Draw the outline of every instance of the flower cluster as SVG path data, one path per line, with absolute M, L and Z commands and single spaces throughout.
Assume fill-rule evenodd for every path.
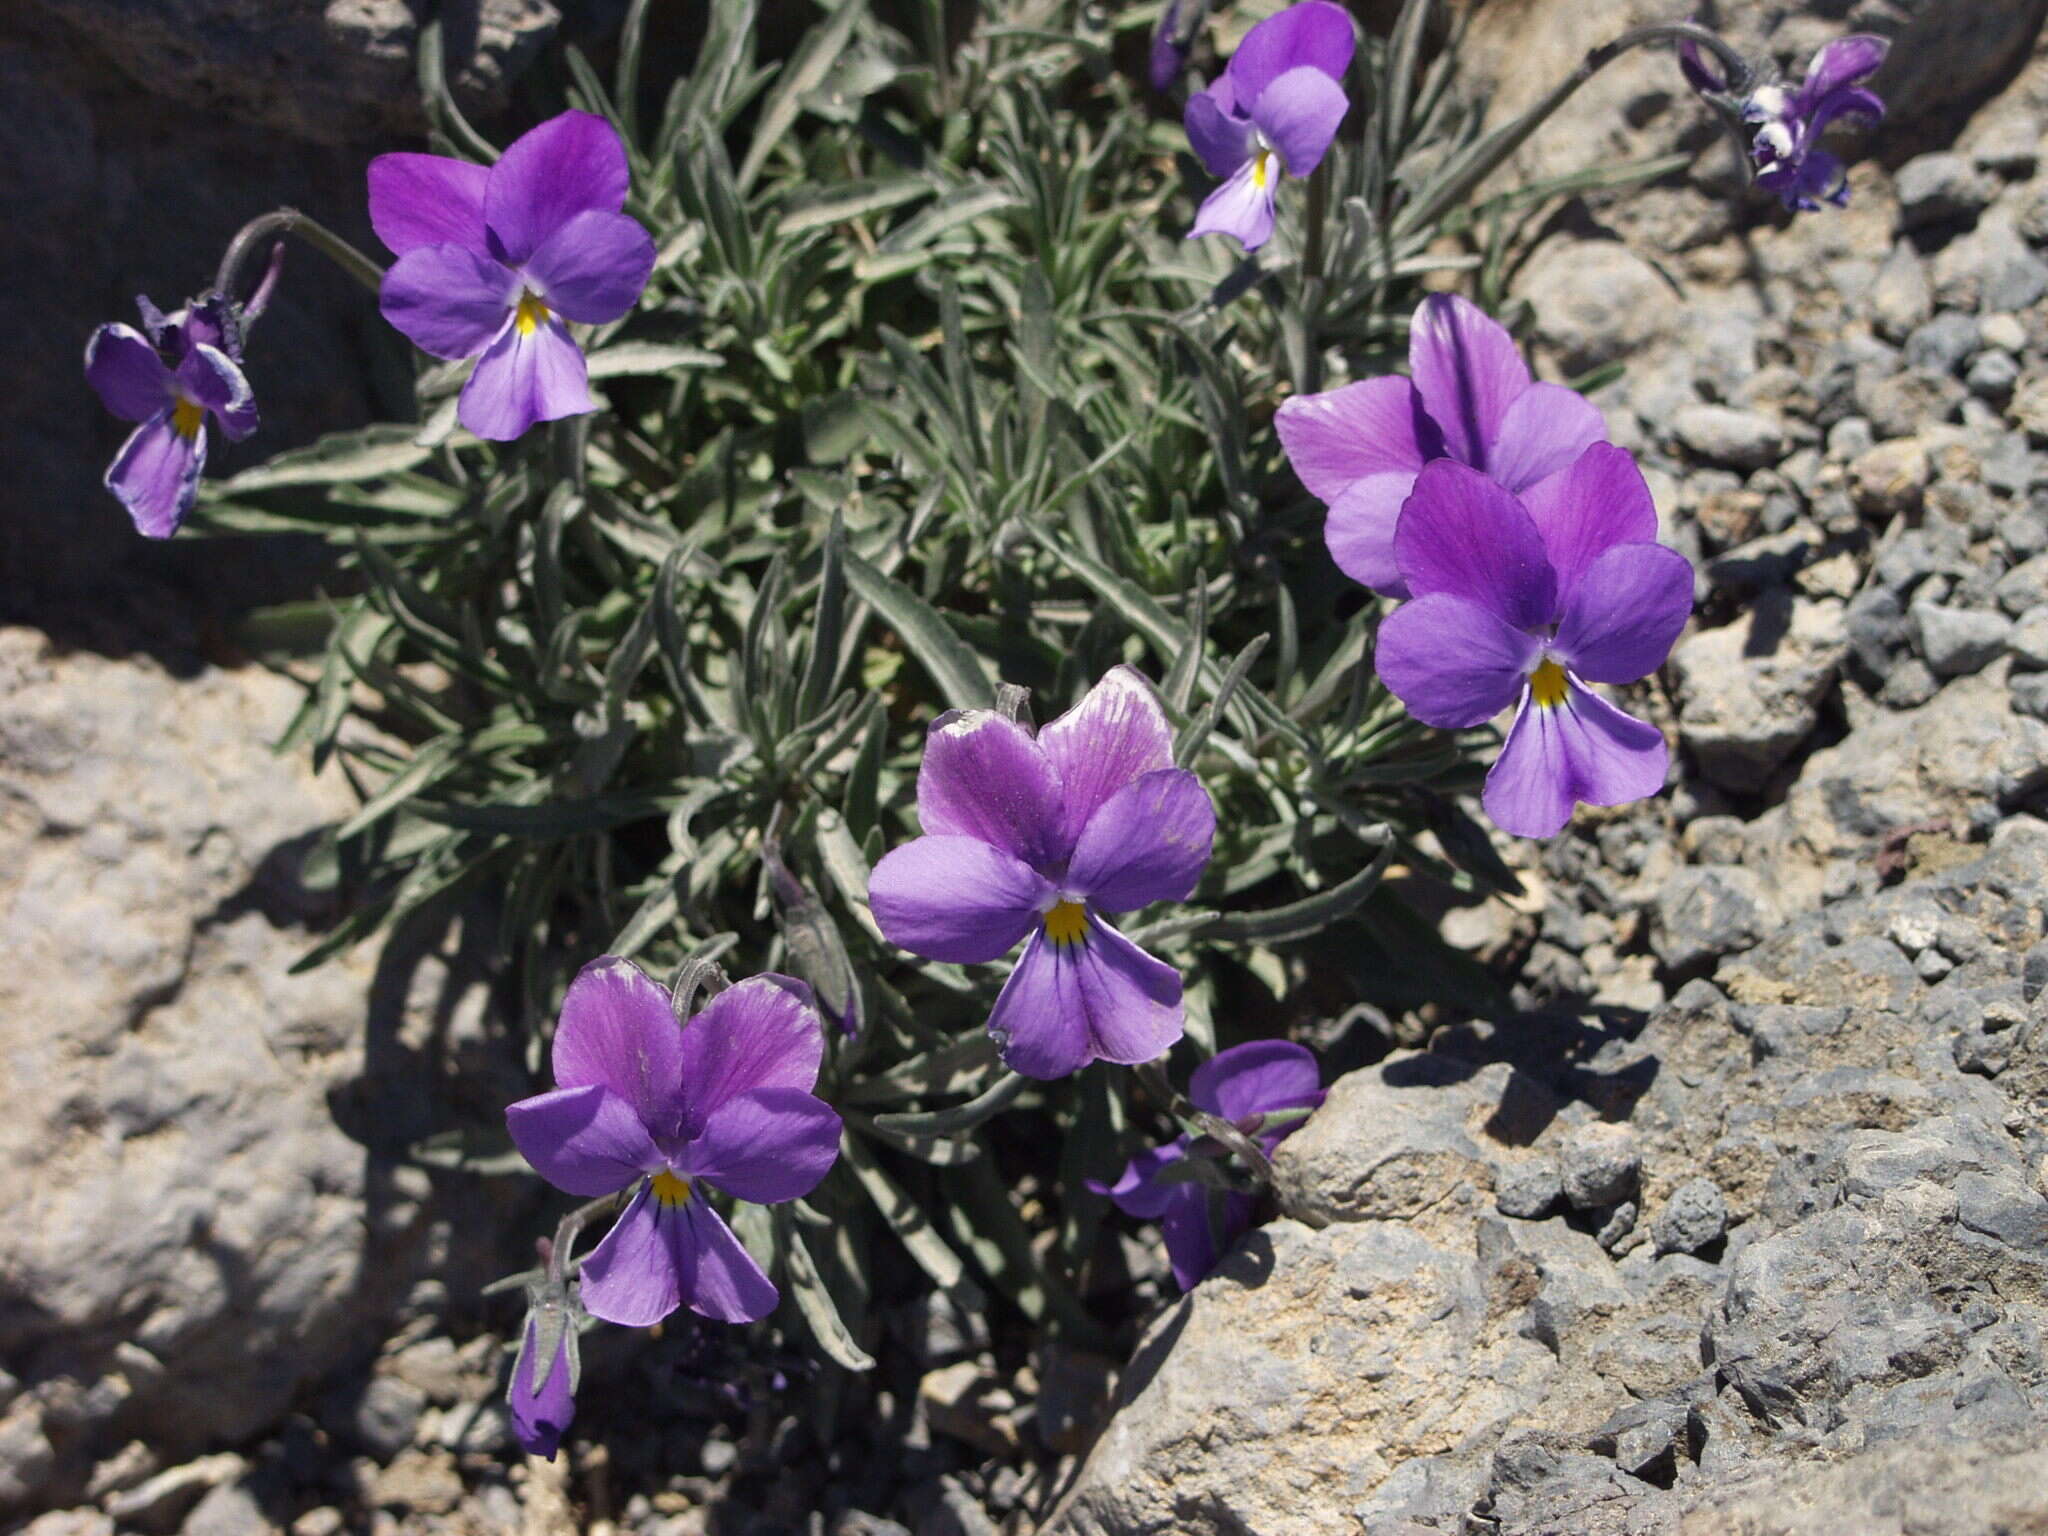
M 1842 207 L 1848 199 L 1845 169 L 1839 158 L 1818 145 L 1830 123 L 1849 116 L 1879 121 L 1886 112 L 1883 101 L 1863 84 L 1884 63 L 1890 44 L 1880 37 L 1858 34 L 1831 41 L 1816 52 L 1800 85 L 1793 90 L 1774 82 L 1753 87 L 1734 104 L 1734 110 L 1751 131 L 1750 149 L 1757 185 L 1776 194 L 1790 211 L 1815 211 L 1826 201 Z M 1693 41 L 1680 42 L 1681 71 L 1694 90 L 1713 100 L 1734 95 L 1735 82 L 1709 65 Z
M 1188 896 L 1209 860 L 1215 827 L 1214 807 L 1196 775 L 1172 766 L 1172 734 L 1151 686 L 1128 667 L 1118 667 L 1036 736 L 1006 715 L 985 710 L 948 712 L 932 723 L 916 790 L 923 836 L 885 856 L 873 871 L 869 895 L 876 921 L 889 941 L 930 959 L 966 963 L 993 961 L 1029 936 L 1024 953 L 998 998 L 987 1025 L 1012 1070 L 1041 1080 L 1065 1076 L 1098 1059 L 1121 1063 L 1148 1062 L 1167 1051 L 1183 1032 L 1181 977 L 1099 917 Z

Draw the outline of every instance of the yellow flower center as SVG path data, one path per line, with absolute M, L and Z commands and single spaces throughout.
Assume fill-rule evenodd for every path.
M 1084 936 L 1087 924 L 1086 909 L 1081 903 L 1063 899 L 1046 913 L 1043 921 L 1047 937 L 1056 945 L 1066 946 L 1079 943 Z
M 651 1189 L 656 1199 L 665 1207 L 679 1207 L 688 1203 L 692 1196 L 691 1182 L 665 1169 L 654 1175 L 651 1181 Z
M 1566 672 L 1556 661 L 1546 658 L 1529 677 L 1532 699 L 1536 705 L 1543 708 L 1556 708 L 1564 702 L 1568 691 L 1568 682 Z
M 1270 152 L 1266 150 L 1258 150 L 1253 157 L 1252 180 L 1255 186 L 1262 189 L 1267 186 L 1269 177 L 1268 166 Z
M 175 431 L 188 440 L 194 440 L 203 423 L 205 411 L 203 405 L 180 396 L 173 406 L 172 421 Z
M 522 293 L 517 306 L 514 325 L 522 336 L 531 335 L 550 318 L 551 313 L 547 305 L 529 289 Z

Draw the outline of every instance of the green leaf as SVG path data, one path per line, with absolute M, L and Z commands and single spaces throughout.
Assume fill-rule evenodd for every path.
M 823 82 L 851 37 L 854 27 L 866 13 L 866 0 L 841 0 L 824 23 L 809 30 L 778 78 L 773 89 L 763 104 L 748 151 L 736 178 L 742 192 L 751 187 L 763 164 L 797 117 L 803 97 Z
M 784 1272 L 799 1312 L 826 1355 L 848 1370 L 864 1371 L 872 1368 L 875 1360 L 862 1349 L 840 1316 L 830 1292 L 804 1240 L 791 1203 L 771 1207 L 777 1250 L 783 1261 Z
M 1203 936 L 1235 942 L 1275 943 L 1310 937 L 1361 908 L 1377 887 L 1393 853 L 1394 841 L 1389 831 L 1377 855 L 1368 866 L 1339 884 L 1295 903 L 1258 912 L 1221 914 Z
M 717 353 L 693 346 L 637 341 L 628 341 L 611 345 L 588 356 L 588 376 L 594 380 L 614 377 L 660 375 L 688 369 L 722 368 L 726 361 Z
M 941 1238 L 920 1207 L 897 1186 L 880 1167 L 859 1136 L 850 1133 L 842 1137 L 842 1160 L 866 1192 L 884 1221 L 913 1258 L 941 1290 L 952 1290 L 964 1282 L 966 1273 L 959 1257 Z
M 428 459 L 432 451 L 414 442 L 414 427 L 402 424 L 376 426 L 325 436 L 307 447 L 278 454 L 265 463 L 212 484 L 209 495 L 231 496 L 288 487 L 338 484 L 368 480 L 409 470 Z
M 923 177 L 905 175 L 800 187 L 784 204 L 776 232 L 784 238 L 889 209 L 931 194 L 936 189 Z
M 993 700 L 992 688 L 976 653 L 957 635 L 940 613 L 905 585 L 884 574 L 849 550 L 844 557 L 848 585 L 901 637 L 907 649 L 923 665 L 949 706 L 959 709 L 988 708 Z
M 994 1084 L 967 1103 L 940 1110 L 877 1115 L 874 1122 L 881 1128 L 908 1136 L 924 1138 L 956 1135 L 975 1128 L 1012 1104 L 1031 1084 L 1031 1080 L 1011 1070 L 998 1078 Z

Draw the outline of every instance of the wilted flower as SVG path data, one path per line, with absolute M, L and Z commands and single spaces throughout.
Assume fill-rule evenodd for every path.
M 1561 385 L 1535 382 L 1508 332 L 1462 297 L 1439 294 L 1424 299 L 1410 322 L 1410 379 L 1392 375 L 1355 382 L 1331 391 L 1291 398 L 1280 406 L 1275 420 L 1284 450 L 1302 483 L 1330 508 L 1324 532 L 1329 551 L 1345 574 L 1386 596 L 1408 596 L 1394 553 L 1395 525 L 1425 463 L 1444 456 L 1484 472 L 1516 495 L 1529 495 L 1564 472 L 1589 445 L 1606 439 L 1605 419 L 1588 400 Z
M 1845 206 L 1848 196 L 1844 167 L 1839 158 L 1817 146 L 1823 131 L 1837 118 L 1854 115 L 1881 120 L 1886 109 L 1880 98 L 1861 84 L 1882 65 L 1889 49 L 1888 40 L 1863 33 L 1834 40 L 1817 51 L 1796 91 L 1777 83 L 1755 86 L 1735 107 L 1743 121 L 1754 126 L 1750 152 L 1756 164 L 1756 184 L 1777 194 L 1789 210 L 1816 211 L 1822 200 Z M 1729 95 L 1733 83 L 1708 66 L 1696 45 L 1686 40 L 1679 49 L 1682 72 L 1695 90 L 1710 97 Z
M 85 355 L 86 377 L 112 414 L 141 424 L 131 433 L 108 469 L 103 481 L 129 512 L 139 533 L 152 538 L 170 538 L 191 510 L 207 455 L 207 415 L 215 416 L 230 441 L 240 441 L 256 429 L 258 418 L 253 393 L 241 367 L 239 329 L 227 302 L 218 295 L 210 295 L 167 317 L 146 298 L 136 300 L 147 336 L 124 323 L 101 325 L 89 340 Z
M 509 1106 L 507 1125 L 521 1153 L 549 1182 L 575 1196 L 594 1197 L 640 1185 L 622 1216 L 581 1265 L 580 1297 L 589 1314 L 626 1326 L 650 1326 L 683 1304 L 720 1322 L 746 1322 L 765 1316 L 777 1304 L 777 1290 L 704 1197 L 703 1185 L 758 1204 L 799 1198 L 813 1189 L 837 1157 L 841 1119 L 812 1093 L 824 1051 L 821 1025 L 804 984 L 776 975 L 755 976 L 720 993 L 685 1025 L 678 1026 L 667 993 L 628 961 L 607 956 L 583 968 L 569 988 L 551 1053 L 558 1089 Z
M 1341 7 L 1324 0 L 1305 0 L 1252 27 L 1218 79 L 1190 99 L 1183 118 L 1191 145 L 1211 173 L 1226 180 L 1202 204 L 1189 239 L 1215 232 L 1235 237 L 1248 252 L 1263 245 L 1273 230 L 1275 198 L 1281 173 L 1304 179 L 1319 165 L 1349 107 L 1341 84 L 1356 45 L 1351 19 Z
M 412 153 L 380 155 L 368 167 L 370 214 L 376 233 L 398 258 L 383 279 L 380 308 L 386 319 L 424 351 L 451 360 L 481 356 L 459 399 L 458 418 L 476 436 L 497 440 L 515 439 L 534 423 L 591 411 L 586 362 L 563 320 L 594 324 L 618 319 L 635 305 L 652 270 L 655 248 L 646 230 L 621 211 L 629 189 L 628 159 L 617 133 L 600 117 L 571 110 L 522 135 L 491 168 L 454 158 Z
M 552 1461 L 575 1413 L 576 1366 L 573 1357 L 575 1330 L 573 1323 L 565 1327 L 543 1382 L 536 1390 L 538 1340 L 536 1319 L 529 1315 L 506 1399 L 514 1435 L 524 1450 Z
M 1690 613 L 1693 573 L 1683 556 L 1656 543 L 1655 508 L 1640 471 L 1625 450 L 1596 443 L 1561 475 L 1519 501 L 1492 479 L 1462 464 L 1442 459 L 1425 466 L 1399 519 L 1394 554 L 1410 599 L 1382 622 L 1375 647 L 1378 674 L 1419 720 L 1448 729 L 1478 725 L 1520 699 L 1512 727 L 1486 782 L 1482 803 L 1495 823 L 1516 836 L 1547 837 L 1566 824 L 1575 803 L 1617 804 L 1654 794 L 1663 785 L 1668 753 L 1660 731 L 1617 710 L 1584 684 L 1634 682 L 1661 665 Z
M 1252 1197 L 1239 1191 L 1213 1190 L 1197 1179 L 1171 1176 L 1189 1155 L 1194 1139 L 1184 1135 L 1132 1159 L 1115 1185 L 1090 1184 L 1132 1217 L 1159 1221 L 1176 1281 L 1185 1292 L 1205 1276 L 1250 1224 Z M 1315 1058 L 1308 1049 L 1290 1042 L 1267 1040 L 1227 1048 L 1194 1070 L 1187 1095 L 1198 1108 L 1237 1125 L 1268 1154 L 1302 1122 L 1294 1117 L 1270 1126 L 1267 1117 L 1289 1110 L 1313 1110 L 1324 1101 Z
M 1125 1064 L 1147 1061 L 1167 1051 L 1184 1030 L 1180 975 L 1099 919 L 1099 912 L 1119 913 L 1189 895 L 1209 860 L 1215 827 L 1214 808 L 1195 774 L 1172 766 L 1170 729 L 1150 685 L 1121 665 L 1037 735 L 995 710 L 952 711 L 932 722 L 916 790 L 923 836 L 885 855 L 872 874 L 869 897 L 875 918 L 890 942 L 937 961 L 992 962 L 1030 935 L 1024 952 L 997 1000 L 987 1026 L 1012 1070 L 1041 1080 L 1064 1076 L 1097 1058 Z

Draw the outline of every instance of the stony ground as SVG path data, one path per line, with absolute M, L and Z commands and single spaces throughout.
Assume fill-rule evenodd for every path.
M 1426 1012 L 1388 1021 L 1280 1160 L 1285 1212 L 1180 1304 L 1145 1241 L 1128 1241 L 1115 1303 L 1151 1320 L 1128 1363 L 1027 1351 L 977 1318 L 915 1304 L 895 1310 L 878 1378 L 813 1393 L 799 1358 L 741 1366 L 712 1331 L 593 1335 L 582 1439 L 555 1465 L 518 1457 L 497 1403 L 513 1309 L 475 1293 L 521 1257 L 498 1246 L 534 1223 L 527 1186 L 423 1170 L 406 1149 L 524 1088 L 459 926 L 296 978 L 284 973 L 326 911 L 296 876 L 304 834 L 348 808 L 346 788 L 263 750 L 294 700 L 262 675 L 64 652 L 26 628 L 0 632 L 0 1014 L 13 1084 L 0 1152 L 0 1515 L 58 1534 L 611 1531 L 826 1536 L 1326 1536 L 1606 1536 L 1955 1536 L 2048 1531 L 2040 1452 L 2048 1418 L 2048 200 L 2048 63 L 1986 54 L 2025 7 L 1990 6 L 1977 32 L 1949 32 L 1959 5 L 1922 14 L 1893 161 L 1858 165 L 1852 208 L 1784 223 L 1730 216 L 1724 149 L 1708 149 L 1692 181 L 1572 211 L 1517 278 L 1553 374 L 1627 363 L 1601 396 L 1614 437 L 1642 454 L 1672 541 L 1699 562 L 1699 621 L 1634 705 L 1668 729 L 1680 766 L 1666 798 L 1584 818 L 1547 848 L 1501 843 L 1521 890 L 1483 898 L 1410 886 L 1511 990 L 1516 1013 L 1482 1023 Z M 1530 154 L 1637 153 L 1709 142 L 1700 120 L 1649 62 L 1612 73 Z M 1529 57 L 1583 46 L 1563 6 L 1518 23 Z M 1824 5 L 1780 17 L 1773 41 L 1801 52 L 1843 21 Z

